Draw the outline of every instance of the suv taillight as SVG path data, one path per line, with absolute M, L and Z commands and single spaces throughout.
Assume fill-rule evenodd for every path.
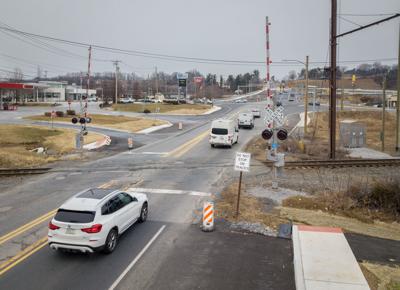
M 48 226 L 50 230 L 56 230 L 60 228 L 61 227 L 59 227 L 55 225 L 50 221 L 49 224 L 49 226 Z
M 101 231 L 102 227 L 102 225 L 100 224 L 97 224 L 93 225 L 93 226 L 89 228 L 84 228 L 80 230 L 87 233 L 97 233 Z

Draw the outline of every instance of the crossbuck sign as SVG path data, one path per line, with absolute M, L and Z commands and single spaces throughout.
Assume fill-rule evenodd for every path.
M 284 110 L 282 106 L 281 106 L 279 107 L 278 107 L 274 110 L 269 109 L 268 107 L 266 110 L 266 115 L 264 119 L 265 124 L 268 124 L 266 125 L 273 123 L 275 120 L 276 125 L 278 126 L 282 126 L 284 117 L 283 114 L 283 110 Z
M 250 166 L 250 161 L 251 155 L 250 153 L 240 152 L 236 152 L 235 165 L 234 169 L 237 171 L 242 171 L 249 172 Z

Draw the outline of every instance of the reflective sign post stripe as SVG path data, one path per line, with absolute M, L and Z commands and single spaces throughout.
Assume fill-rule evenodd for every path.
M 203 231 L 212 231 L 214 228 L 214 203 L 212 202 L 205 202 L 203 206 Z

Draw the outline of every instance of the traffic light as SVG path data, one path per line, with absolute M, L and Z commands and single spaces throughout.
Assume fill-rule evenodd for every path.
M 265 129 L 262 133 L 262 138 L 266 140 L 267 140 L 271 139 L 273 135 L 273 131 L 270 129 Z
M 74 117 L 71 119 L 71 120 L 73 124 L 76 124 L 78 122 L 78 118 Z
M 288 136 L 288 133 L 286 129 L 279 129 L 277 133 L 277 138 L 282 141 L 286 140 Z

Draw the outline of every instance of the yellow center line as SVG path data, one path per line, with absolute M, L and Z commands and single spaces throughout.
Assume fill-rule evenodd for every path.
M 25 249 L 19 252 L 15 255 L 1 264 L 0 265 L 0 276 L 38 251 L 46 245 L 47 245 L 47 235 L 39 240 L 25 248 Z M 0 244 L 1 244 L 17 236 L 52 217 L 56 213 L 57 209 L 51 211 L 22 226 L 8 233 L 0 238 Z M 99 188 L 107 188 L 111 186 L 117 181 L 112 180 L 99 186 Z
M 206 136 L 209 134 L 209 130 L 208 130 L 204 132 L 196 136 L 196 137 L 180 146 L 167 154 L 166 156 L 171 157 L 177 157 L 177 158 L 182 156 L 190 150 L 196 145 Z
M 6 234 L 1 237 L 0 238 L 0 245 L 9 240 L 28 230 L 45 221 L 49 219 L 56 213 L 57 209 L 55 209 L 45 214 L 26 224 Z
M 56 208 L 45 214 L 18 228 L 0 237 L 0 245 L 13 238 L 44 222 L 51 218 L 56 213 L 57 209 L 58 208 Z M 115 182 L 115 180 L 112 180 L 99 186 L 99 188 L 106 188 L 112 186 Z
M 0 276 L 33 254 L 42 248 L 46 245 L 47 245 L 47 237 L 44 237 L 33 244 L 29 246 L 20 252 L 16 255 L 0 265 Z

